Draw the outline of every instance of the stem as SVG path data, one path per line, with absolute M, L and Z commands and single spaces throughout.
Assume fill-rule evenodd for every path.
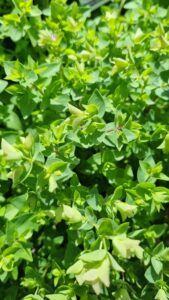
M 120 6 L 119 9 L 118 15 L 120 15 L 126 1 L 127 0 L 121 0 Z
M 85 2 L 81 0 L 80 3 L 82 5 L 87 5 L 91 6 L 91 11 L 93 11 L 97 9 L 101 6 L 106 4 L 113 1 L 110 0 L 103 0 L 99 1 L 93 0 L 94 1 L 90 0 L 87 2 L 87 0 L 85 4 Z
M 106 239 L 105 237 L 103 240 L 103 245 L 105 250 L 107 250 L 107 246 Z
M 99 249 L 102 249 L 103 245 L 103 241 L 101 240 L 100 244 Z
M 101 6 L 106 4 L 111 1 L 109 0 L 101 0 L 103 1 L 99 1 L 99 3 L 96 3 L 96 4 L 92 6 L 91 11 L 94 11 L 95 10 Z

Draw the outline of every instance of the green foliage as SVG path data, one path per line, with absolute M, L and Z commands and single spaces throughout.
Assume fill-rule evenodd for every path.
M 0 210 L 0 291 L 1 299 L 8 300 L 104 300 L 108 299 L 117 300 L 169 300 L 169 212 L 168 208 L 169 204 L 169 121 L 168 117 L 169 105 L 169 10 L 166 1 L 145 0 L 125 1 L 90 1 L 91 7 L 83 5 L 89 1 L 81 1 L 81 7 L 75 2 L 68 5 L 66 0 L 16 0 L 10 1 L 1 0 L 0 17 L 0 74 Z M 101 4 L 100 13 L 92 13 Z

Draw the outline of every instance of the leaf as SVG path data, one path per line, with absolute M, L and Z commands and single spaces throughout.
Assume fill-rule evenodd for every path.
M 162 251 L 163 253 L 164 247 L 164 246 L 163 242 L 161 242 L 154 248 L 152 254 L 153 252 L 153 256 L 156 256 L 156 254 L 158 258 L 158 254 L 159 256 Z
M 81 272 L 84 266 L 82 261 L 80 260 L 75 263 L 75 264 L 68 268 L 67 273 L 68 274 L 72 274 L 70 273 L 74 274 L 77 274 Z
M 0 80 L 0 92 L 1 94 L 6 87 L 7 87 L 8 83 L 8 82 L 4 80 Z
M 18 107 L 21 112 L 23 117 L 25 117 L 30 116 L 32 112 L 33 112 L 36 107 L 37 104 L 36 103 L 33 98 L 33 96 L 29 91 L 27 92 L 22 95 L 22 94 L 17 96 L 16 102 Z
M 123 191 L 123 186 L 120 186 L 116 187 L 116 188 L 113 194 L 112 199 L 113 200 L 118 200 L 122 197 Z
M 5 125 L 6 123 L 7 128 L 13 129 L 16 130 L 21 130 L 22 128 L 22 124 L 18 116 L 15 112 L 11 111 L 4 121 Z
M 129 296 L 128 292 L 125 288 L 124 288 L 119 289 L 115 294 L 115 300 L 131 300 L 130 296 Z
M 51 193 L 55 191 L 58 186 L 56 180 L 55 176 L 53 175 L 52 174 L 49 178 L 49 192 Z
M 113 224 L 112 220 L 107 218 L 107 220 L 105 217 L 104 219 L 100 219 L 99 221 L 98 228 L 98 233 L 101 235 L 106 236 L 110 235 L 110 236 L 112 235 L 114 231 Z
M 7 75 L 6 79 L 14 81 L 19 81 L 21 77 L 21 73 L 23 70 L 22 65 L 18 62 L 20 61 L 5 61 L 4 63 L 4 67 L 6 75 Z
M 54 162 L 48 165 L 47 168 L 47 173 L 51 174 L 57 171 L 63 172 L 65 169 L 67 165 L 67 163 L 63 161 L 58 161 Z
M 109 256 L 112 267 L 115 271 L 122 272 L 124 272 L 124 270 L 117 262 L 111 254 L 109 252 Z
M 23 245 L 18 245 L 18 249 L 15 253 L 15 260 L 19 260 L 23 259 L 27 261 L 32 262 L 33 260 L 32 256 L 31 249 L 26 247 Z
M 169 184 L 169 19 L 168 0 L 108 0 L 34 0 L 1 0 L 0 11 L 0 75 L 0 134 L 1 138 L 0 161 L 0 297 L 4 300 L 15 300 L 19 299 L 36 300 L 49 299 L 80 300 L 139 300 L 164 299 L 169 298 L 168 280 L 169 276 Z
M 66 206 L 68 205 L 63 205 L 63 210 L 62 217 L 71 224 L 77 223 L 82 221 L 82 216 L 78 210 L 74 207 Z
M 150 283 L 154 283 L 159 280 L 160 280 L 161 276 L 162 275 L 158 274 L 155 272 L 153 267 L 152 266 L 148 267 L 148 268 L 145 273 L 145 277 L 148 281 Z
M 24 81 L 27 87 L 28 84 L 28 86 L 33 83 L 38 79 L 37 75 L 33 71 L 29 69 L 19 62 L 19 60 L 15 60 L 17 61 L 5 61 L 4 63 L 4 67 L 6 75 L 5 79 L 10 80 L 15 82 Z
M 139 183 L 147 181 L 148 177 L 149 179 L 148 166 L 146 162 L 144 162 L 140 161 L 140 167 L 139 167 L 137 172 L 137 176 Z
M 108 259 L 104 259 L 104 260 L 99 268 L 99 277 L 102 283 L 107 287 L 111 286 L 110 285 L 110 264 Z
M 17 216 L 13 221 L 13 222 L 16 227 L 17 232 L 19 236 L 26 234 L 28 231 L 30 234 L 35 230 L 37 230 L 38 226 L 38 225 L 36 221 L 36 216 L 32 213 L 24 213 L 24 214 Z
M 140 6 L 139 5 L 138 3 L 134 1 L 130 1 L 130 2 L 125 4 L 124 7 L 126 9 L 136 9 Z
M 14 219 L 14 218 L 17 214 L 19 210 L 18 208 L 14 207 L 14 206 L 9 204 L 9 205 L 6 206 L 4 217 L 8 220 L 10 221 L 10 220 Z
M 10 200 L 11 204 L 17 208 L 17 209 L 21 209 L 24 208 L 27 203 L 28 199 L 28 193 L 25 193 L 25 194 L 10 198 Z
M 79 3 L 80 1 L 80 5 L 90 5 L 91 7 L 91 9 L 92 11 L 97 9 L 101 6 L 106 4 L 111 1 L 109 0 L 98 0 L 100 1 L 96 0 L 80 0 Z
M 157 238 L 161 237 L 166 231 L 168 226 L 166 225 L 168 224 L 163 223 L 165 224 L 157 224 L 157 225 L 155 224 L 150 227 L 149 230 L 154 232 Z M 160 196 L 159 194 L 159 198 L 160 200 Z
M 151 261 L 153 268 L 157 275 L 159 275 L 161 272 L 163 268 L 163 264 L 158 260 L 153 257 L 152 256 Z
M 83 278 L 83 280 L 87 282 L 96 281 L 97 280 L 99 275 L 98 274 L 98 270 L 96 269 L 89 269 L 88 271 L 84 273 Z
M 5 154 L 7 160 L 9 161 L 14 160 L 18 160 L 22 159 L 22 153 L 18 150 L 16 149 L 4 139 L 2 139 L 1 142 L 1 149 L 2 149 L 4 154 Z
M 112 70 L 112 73 L 113 75 L 120 72 L 126 68 L 127 66 L 128 68 L 129 63 L 125 60 L 121 58 L 115 58 L 113 59 L 114 65 L 114 66 Z
M 116 201 L 116 203 L 115 204 L 121 215 L 124 222 L 128 217 L 130 218 L 134 216 L 137 212 L 137 207 L 136 205 L 132 205 L 121 201 Z
M 163 140 L 162 144 L 159 145 L 161 146 L 158 146 L 158 149 L 162 149 L 165 154 L 168 154 L 169 152 L 169 135 L 168 133 L 165 137 L 164 142 Z
M 162 252 L 161 250 L 157 255 L 158 259 L 162 261 L 169 261 L 169 247 L 165 248 Z
M 56 76 L 57 73 L 59 72 L 61 64 L 60 63 L 60 62 L 56 63 L 52 63 L 48 64 L 49 63 L 42 64 L 38 67 L 39 68 L 34 71 L 40 75 L 40 77 L 45 78 Z
M 130 142 L 136 139 L 136 135 L 130 130 L 126 128 L 125 129 L 124 127 L 123 132 L 127 140 L 127 142 Z
M 96 294 L 96 295 L 100 295 L 102 292 L 102 286 L 100 282 L 98 281 L 94 282 L 93 281 L 92 287 L 94 291 Z
M 63 16 L 65 11 L 64 8 L 65 0 L 61 0 L 63 1 L 60 3 L 56 1 L 53 0 L 51 3 L 51 16 L 53 20 L 57 21 L 60 17 L 61 16 Z
M 167 300 L 168 298 L 164 290 L 163 289 L 159 289 L 159 290 L 155 297 L 156 300 Z
M 88 264 L 86 266 L 87 269 L 81 270 L 83 271 L 79 274 L 77 274 L 76 278 L 79 284 L 81 285 L 86 282 L 87 283 L 92 285 L 92 287 L 96 293 L 96 294 L 100 294 L 102 290 L 102 284 L 103 284 L 107 287 L 109 287 L 110 283 L 109 275 L 110 271 L 110 263 L 108 258 L 105 258 L 100 264 L 90 268 Z M 95 253 L 97 252 L 95 251 L 94 251 Z
M 84 112 L 79 109 L 76 107 L 70 104 L 68 104 L 68 108 L 70 113 L 77 116 L 84 116 Z
M 41 296 L 37 295 L 31 295 L 31 294 L 23 298 L 23 300 L 43 300 L 43 298 Z
M 60 294 L 57 294 L 53 295 L 46 295 L 46 297 L 50 300 L 68 300 L 68 296 L 66 295 Z
M 13 254 L 8 255 L 3 257 L 2 258 L 0 261 L 0 269 L 1 267 L 3 271 L 8 272 L 12 271 L 14 266 L 14 261 L 15 259 Z
M 116 228 L 116 233 L 117 235 L 126 234 L 127 230 L 128 232 L 129 227 L 129 223 L 128 222 L 124 222 L 126 223 L 123 223 Z
M 50 100 L 50 105 L 58 111 L 59 109 L 59 107 L 61 107 L 63 111 L 63 106 L 65 109 L 70 101 L 70 97 L 68 95 L 64 94 L 60 94 L 58 95 L 54 98 Z
M 130 238 L 125 237 L 125 235 L 121 235 L 113 237 L 113 240 L 112 240 L 115 253 L 120 256 L 124 258 L 130 258 L 133 256 L 135 256 L 142 260 L 143 256 L 143 247 L 142 249 L 139 245 L 140 241 L 138 240 L 128 239 Z
M 101 250 L 97 250 L 87 253 L 86 253 L 80 256 L 80 259 L 85 262 L 90 262 L 88 263 L 93 262 L 91 263 L 101 261 L 104 259 L 107 254 L 106 250 L 100 249 Z
M 98 112 L 98 116 L 101 117 L 103 117 L 104 116 L 106 107 L 105 108 L 105 103 L 104 99 L 98 90 L 95 90 L 91 96 L 88 101 L 88 104 L 94 104 L 96 107 Z

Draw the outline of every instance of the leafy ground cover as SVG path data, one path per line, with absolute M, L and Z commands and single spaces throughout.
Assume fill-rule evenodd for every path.
M 65 0 L 40 1 L 24 0 L 1 1 L 0 14 L 0 134 L 1 140 L 0 159 L 0 295 L 3 300 L 79 300 L 141 300 L 169 300 L 169 232 L 168 228 L 169 212 L 169 85 L 169 10 L 165 2 L 149 0 L 115 1 L 101 8 L 101 13 L 91 17 L 90 7 L 78 6 L 76 2 L 67 4 Z

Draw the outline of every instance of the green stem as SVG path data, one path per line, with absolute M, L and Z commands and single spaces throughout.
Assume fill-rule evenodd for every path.
M 120 16 L 122 10 L 126 1 L 127 0 L 121 0 L 121 1 L 118 14 Z
M 105 237 L 103 240 L 103 245 L 105 250 L 107 250 L 107 246 L 106 239 Z

